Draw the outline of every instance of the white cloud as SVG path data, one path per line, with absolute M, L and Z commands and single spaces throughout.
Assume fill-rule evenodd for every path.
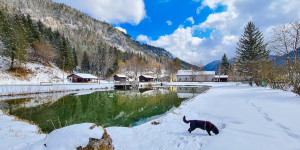
M 146 14 L 145 5 L 143 0 L 83 0 L 56 0 L 54 1 L 64 3 L 66 4 L 77 9 L 90 15 L 91 17 L 114 24 L 126 23 L 130 23 L 136 25 L 140 23 L 146 16 Z
M 117 29 L 125 33 L 126 34 L 127 34 L 127 30 L 123 28 L 119 27 L 114 27 Z
M 224 37 L 223 35 L 222 44 L 227 45 L 231 45 L 233 41 L 237 41 L 238 39 L 239 38 L 233 35 L 225 35 Z
M 195 23 L 193 17 L 193 16 L 190 17 L 185 20 L 189 22 L 192 24 L 194 24 Z
M 153 40 L 155 41 L 149 40 L 148 36 L 143 35 L 139 35 L 136 40 L 148 42 L 147 43 L 155 46 L 164 48 L 169 51 L 176 56 L 184 60 L 188 60 L 189 62 L 198 63 L 204 58 L 202 54 L 198 53 L 197 51 L 198 46 L 205 40 L 197 37 L 193 37 L 192 35 L 193 31 L 192 32 L 193 29 L 189 27 L 185 28 L 181 28 L 176 29 L 173 34 L 170 35 L 160 36 L 158 40 Z
M 148 37 L 149 36 L 143 35 L 139 35 L 137 38 L 138 41 L 149 43 L 150 41 Z
M 171 26 L 172 25 L 172 21 L 168 20 L 166 22 L 168 26 Z
M 197 14 L 201 14 L 200 13 L 203 8 L 201 6 L 197 8 L 196 11 Z

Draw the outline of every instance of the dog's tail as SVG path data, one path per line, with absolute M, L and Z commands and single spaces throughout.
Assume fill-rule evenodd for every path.
M 184 115 L 183 120 L 185 123 L 189 123 L 191 121 L 186 120 L 186 117 Z

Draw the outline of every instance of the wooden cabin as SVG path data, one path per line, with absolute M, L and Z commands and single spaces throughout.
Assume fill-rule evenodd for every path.
M 153 82 L 154 78 L 153 76 L 146 75 L 142 75 L 139 77 L 139 81 L 142 82 Z
M 90 74 L 76 73 L 78 74 L 72 74 L 66 77 L 72 82 L 75 83 L 98 83 L 99 79 L 99 78 Z
M 127 76 L 125 75 L 120 74 L 116 74 L 115 76 L 114 74 L 114 81 L 126 81 L 127 80 Z

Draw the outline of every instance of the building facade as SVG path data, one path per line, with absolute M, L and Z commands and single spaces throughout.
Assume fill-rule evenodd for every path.
M 178 72 L 176 76 L 176 81 L 179 82 L 213 82 L 215 77 L 215 71 L 201 71 L 185 70 L 178 70 Z

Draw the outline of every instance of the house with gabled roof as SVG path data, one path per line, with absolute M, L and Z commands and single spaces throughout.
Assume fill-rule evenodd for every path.
M 66 77 L 72 82 L 75 83 L 98 83 L 99 79 L 99 78 L 90 74 L 78 73 L 74 74 L 72 74 Z
M 114 77 L 114 81 L 126 81 L 128 77 L 126 75 L 122 74 L 117 74 L 112 77 Z
M 154 81 L 155 77 L 148 75 L 143 75 L 139 76 L 139 81 L 142 82 L 150 82 Z

